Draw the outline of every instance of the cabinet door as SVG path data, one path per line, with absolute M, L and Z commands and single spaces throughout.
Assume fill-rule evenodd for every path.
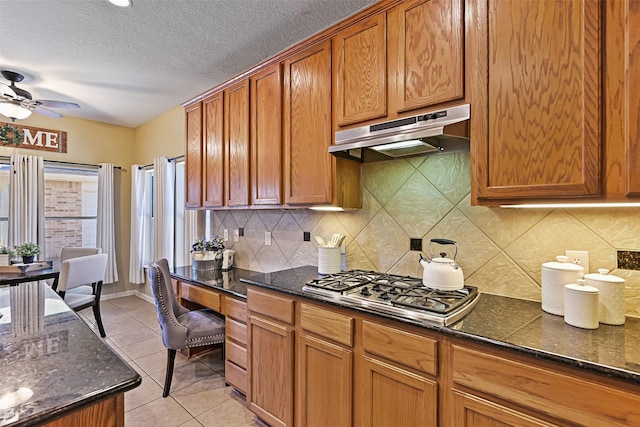
M 282 142 L 282 73 L 280 64 L 276 64 L 251 77 L 251 173 L 252 205 L 278 205 L 282 203 Z
M 462 392 L 454 391 L 454 425 L 458 427 L 510 427 L 514 426 L 523 427 L 550 427 L 556 425 L 519 412 L 490 401 L 471 395 Z
M 203 207 L 219 207 L 224 205 L 224 126 L 223 115 L 224 111 L 223 92 L 219 92 L 208 97 L 203 101 L 204 117 L 204 132 L 203 179 Z
M 397 8 L 394 19 L 389 20 L 389 33 L 394 39 L 393 49 L 396 68 L 396 83 L 394 101 L 397 112 L 402 112 L 462 98 L 464 73 L 463 68 L 463 44 L 464 22 L 462 7 L 462 0 L 413 0 L 401 3 Z
M 300 204 L 327 204 L 332 202 L 332 177 L 334 166 L 333 157 L 327 152 L 332 141 L 331 118 L 331 42 L 327 40 L 287 59 L 284 63 L 285 99 L 284 107 L 285 149 L 285 175 L 286 203 L 291 205 Z
M 334 112 L 338 127 L 386 116 L 386 105 L 387 80 L 386 35 L 386 14 L 382 13 L 364 22 L 352 25 L 335 36 L 333 40 Z
M 250 163 L 249 114 L 249 81 L 245 80 L 229 88 L 224 91 L 225 101 L 225 172 L 225 190 L 227 206 L 245 206 L 249 204 Z
M 353 355 L 352 351 L 319 339 L 306 335 L 301 335 L 298 345 L 298 373 L 299 383 L 297 391 L 298 407 L 298 426 L 352 426 L 352 365 Z
M 202 174 L 202 107 L 201 103 L 197 103 L 185 108 L 186 136 L 185 164 L 186 174 L 186 191 L 185 206 L 188 208 L 194 208 L 201 207 L 202 187 L 201 188 Z
M 626 97 L 629 101 L 630 105 L 629 118 L 629 129 L 626 158 L 627 160 L 626 170 L 627 176 L 627 195 L 640 196 L 640 97 L 637 95 L 640 94 L 640 26 L 640 2 L 633 0 L 629 0 L 629 16 L 626 22 L 629 29 L 629 37 L 628 42 L 629 50 L 628 54 L 629 58 L 629 87 Z
M 601 107 L 601 33 L 603 29 L 599 2 L 584 1 L 556 2 L 526 0 L 520 1 L 476 0 L 468 2 L 469 27 L 467 44 L 468 84 L 471 88 L 472 194 L 474 202 L 484 199 L 512 199 L 581 196 L 598 196 L 601 192 L 601 161 L 603 118 Z
M 253 315 L 250 318 L 250 373 L 251 378 L 250 391 L 248 397 L 249 409 L 274 427 L 293 426 L 293 375 L 294 345 L 293 328 Z
M 360 425 L 367 427 L 374 426 L 378 427 L 391 426 L 399 427 L 404 426 L 410 427 L 419 426 L 437 426 L 437 383 L 424 377 L 365 356 L 361 359 L 363 372 L 362 379 L 361 411 L 363 419 Z

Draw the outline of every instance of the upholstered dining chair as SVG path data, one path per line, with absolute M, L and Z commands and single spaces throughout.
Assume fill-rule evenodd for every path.
M 221 343 L 225 341 L 225 324 L 224 319 L 217 315 L 210 309 L 190 310 L 179 304 L 172 287 L 168 263 L 166 259 L 161 259 L 147 266 L 147 273 L 157 311 L 158 320 L 160 325 L 163 343 L 167 350 L 167 363 L 165 380 L 163 392 L 163 397 L 168 397 L 170 390 L 176 353 L 176 350 Z
M 106 335 L 102 322 L 100 311 L 100 300 L 103 280 L 106 270 L 108 254 L 96 254 L 67 259 L 62 262 L 60 272 L 58 283 L 57 292 L 64 300 L 67 305 L 75 311 L 81 310 L 85 308 L 92 307 L 94 316 L 99 330 L 100 336 L 104 338 Z M 88 294 L 79 292 L 72 292 L 72 290 L 87 285 L 91 285 L 92 292 Z
M 59 259 L 60 263 L 68 259 L 91 255 L 102 253 L 102 249 L 95 247 L 62 247 L 61 250 Z M 93 287 L 86 285 L 75 288 L 70 291 L 80 293 L 91 294 L 93 291 Z M 54 291 L 57 290 L 53 285 L 53 279 L 50 283 L 48 280 L 49 285 L 53 287 Z

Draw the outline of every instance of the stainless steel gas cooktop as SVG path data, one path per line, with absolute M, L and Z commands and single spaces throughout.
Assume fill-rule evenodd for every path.
M 466 286 L 459 290 L 441 290 L 425 287 L 422 283 L 422 279 L 408 276 L 403 276 L 360 270 L 352 270 L 323 276 L 309 281 L 302 287 L 303 291 L 325 300 L 337 301 L 345 305 L 365 307 L 371 310 L 409 319 L 420 320 L 447 326 L 454 323 L 462 318 L 472 310 L 476 303 L 480 294 L 475 286 Z

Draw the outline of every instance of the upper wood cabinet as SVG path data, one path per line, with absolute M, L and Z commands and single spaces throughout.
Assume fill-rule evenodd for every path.
M 224 205 L 224 155 L 225 151 L 224 130 L 224 100 L 223 92 L 221 91 L 204 99 L 202 103 L 204 120 L 203 127 L 203 161 L 202 206 L 206 208 L 220 207 Z
M 202 143 L 202 103 L 195 103 L 185 108 L 186 138 L 185 162 L 186 176 L 186 191 L 185 204 L 187 208 L 196 208 L 201 207 L 202 163 L 203 146 Z
M 252 191 L 251 201 L 252 205 L 282 205 L 282 171 L 283 167 L 282 152 L 282 64 L 275 64 L 250 77 L 251 99 L 251 186 Z
M 605 123 L 602 107 L 602 40 L 604 28 L 600 2 L 583 1 L 569 2 L 473 0 L 468 2 L 467 84 L 471 100 L 471 121 L 472 203 L 495 204 L 500 201 L 545 198 L 598 196 L 602 193 L 601 176 L 601 153 L 603 148 Z
M 463 0 L 413 0 L 403 2 L 389 13 L 389 73 L 396 77 L 389 80 L 395 83 L 391 97 L 394 110 L 399 113 L 458 99 L 462 99 L 464 95 L 463 85 L 464 79 L 463 45 L 464 27 Z
M 337 125 L 342 126 L 386 116 L 387 112 L 387 100 L 386 13 L 381 13 L 363 22 L 350 26 L 336 35 L 333 39 L 334 95 L 334 114 Z
M 247 206 L 249 202 L 250 168 L 250 146 L 249 131 L 250 127 L 249 116 L 249 80 L 244 80 L 224 90 L 225 142 L 225 192 L 226 198 L 225 205 L 230 206 Z
M 285 177 L 286 203 L 291 205 L 312 204 L 330 204 L 333 198 L 332 182 L 333 157 L 327 152 L 332 140 L 331 115 L 331 48 L 330 41 L 324 41 L 285 60 L 284 65 L 285 100 L 284 106 L 285 154 Z

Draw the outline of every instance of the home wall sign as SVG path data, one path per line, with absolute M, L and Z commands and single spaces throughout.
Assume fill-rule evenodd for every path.
M 3 145 L 16 145 L 16 147 L 35 150 L 43 151 L 67 153 L 67 133 L 63 131 L 26 126 L 3 122 L 0 122 L 1 135 L 0 140 Z M 13 138 L 13 131 L 9 128 L 18 129 L 18 134 L 22 133 L 22 137 L 18 139 Z

